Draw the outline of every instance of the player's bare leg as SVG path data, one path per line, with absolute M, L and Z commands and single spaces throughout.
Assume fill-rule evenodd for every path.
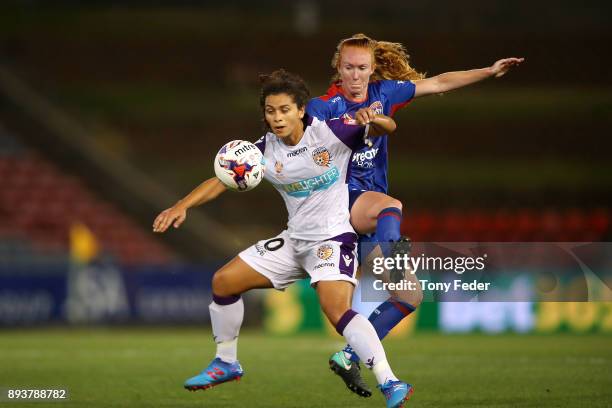
M 237 256 L 230 261 L 215 272 L 212 282 L 212 290 L 214 295 L 223 297 L 235 295 L 239 295 L 251 289 L 260 288 L 272 288 L 273 286 L 270 280 L 266 277 L 258 272 L 239 257 Z
M 409 398 L 413 390 L 411 385 L 398 380 L 393 373 L 387 361 L 383 347 L 373 326 L 364 316 L 360 315 L 350 308 L 353 287 L 351 283 L 343 281 L 319 281 L 316 288 L 322 309 L 339 334 L 343 335 L 347 341 L 363 359 L 366 366 L 372 370 L 387 401 L 387 406 L 395 408 L 402 406 L 404 401 Z
M 355 201 L 351 209 L 351 222 L 356 231 L 361 234 L 370 234 L 375 233 L 375 240 L 384 244 L 384 254 L 379 246 L 374 251 L 376 256 L 383 256 L 394 257 L 398 255 L 409 254 L 409 241 L 400 234 L 402 207 L 401 201 L 382 193 L 369 191 L 361 194 Z M 384 338 L 392 328 L 417 308 L 421 301 L 422 295 L 419 285 L 417 290 L 391 294 L 390 298 L 379 305 L 369 318 L 380 339 Z M 361 396 L 371 396 L 370 392 L 361 376 L 359 365 L 360 358 L 349 344 L 344 349 L 333 354 L 329 360 L 330 366 L 335 373 L 341 377 L 349 389 Z M 407 276 L 406 271 L 394 270 L 385 272 L 387 282 L 391 280 L 398 281 L 406 278 L 411 281 L 416 280 L 416 276 Z M 415 284 L 418 285 L 418 279 Z
M 375 232 L 377 227 L 378 218 L 382 211 L 387 208 L 396 208 L 401 211 L 402 207 L 402 203 L 398 200 L 385 194 L 379 192 L 367 191 L 360 195 L 356 200 L 351 210 L 351 223 L 355 229 L 360 234 L 367 234 Z
M 236 257 L 215 273 L 212 284 L 213 296 L 213 301 L 209 306 L 214 339 L 217 345 L 216 357 L 208 366 L 197 375 L 187 380 L 184 387 L 191 391 L 204 390 L 229 381 L 238 381 L 245 374 L 237 358 L 237 340 L 244 314 L 244 305 L 240 295 L 248 290 L 256 288 L 269 288 L 273 286 L 270 280 L 256 271 L 239 257 Z
M 316 290 L 318 295 L 321 308 L 324 313 L 332 325 L 336 326 L 344 313 L 351 307 L 352 298 L 354 289 L 353 284 L 347 281 L 319 281 L 316 286 Z

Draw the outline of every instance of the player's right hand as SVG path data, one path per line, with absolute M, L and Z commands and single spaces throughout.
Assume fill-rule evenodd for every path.
M 174 206 L 163 211 L 158 215 L 154 221 L 153 226 L 153 232 L 162 233 L 168 229 L 171 224 L 177 229 L 183 223 L 186 218 L 186 210 L 181 207 Z
M 360 125 L 365 125 L 371 123 L 376 117 L 376 115 L 374 111 L 370 108 L 360 108 L 355 114 L 355 118 L 356 122 Z

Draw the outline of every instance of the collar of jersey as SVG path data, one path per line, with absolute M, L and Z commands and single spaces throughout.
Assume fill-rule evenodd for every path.
M 292 151 L 300 147 L 305 144 L 305 140 L 307 133 L 311 127 L 310 125 L 309 125 L 304 128 L 304 132 L 299 142 L 295 145 L 290 146 L 286 144 L 279 138 L 275 135 L 276 139 L 283 150 Z

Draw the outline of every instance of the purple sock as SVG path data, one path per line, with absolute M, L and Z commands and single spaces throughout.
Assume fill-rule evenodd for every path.
M 407 303 L 390 298 L 378 306 L 370 315 L 368 319 L 373 325 L 380 340 L 384 339 L 389 332 L 407 316 L 415 310 L 415 307 Z M 344 351 L 351 354 L 351 361 L 359 361 L 359 358 L 352 349 L 345 349 Z
M 336 325 L 336 330 L 338 334 L 343 335 L 343 332 L 346 327 L 350 322 L 358 313 L 351 309 L 348 309 L 339 320 Z
M 233 295 L 222 297 L 224 296 L 218 296 L 213 293 L 212 297 L 214 302 L 219 305 L 230 305 L 236 302 L 241 299 L 240 295 Z

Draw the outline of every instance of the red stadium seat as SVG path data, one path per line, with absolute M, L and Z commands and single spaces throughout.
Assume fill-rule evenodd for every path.
M 0 175 L 3 185 L 0 191 L 0 219 L 2 223 L 0 234 L 4 235 L 24 233 L 32 240 L 34 249 L 47 253 L 67 252 L 69 245 L 69 232 L 72 225 L 77 222 L 87 224 L 97 237 L 102 248 L 120 260 L 132 263 L 151 263 L 151 260 L 167 261 L 173 257 L 167 250 L 151 237 L 144 233 L 142 229 L 113 206 L 95 197 L 76 177 L 64 174 L 55 166 L 36 155 L 27 154 L 21 157 L 0 158 Z

